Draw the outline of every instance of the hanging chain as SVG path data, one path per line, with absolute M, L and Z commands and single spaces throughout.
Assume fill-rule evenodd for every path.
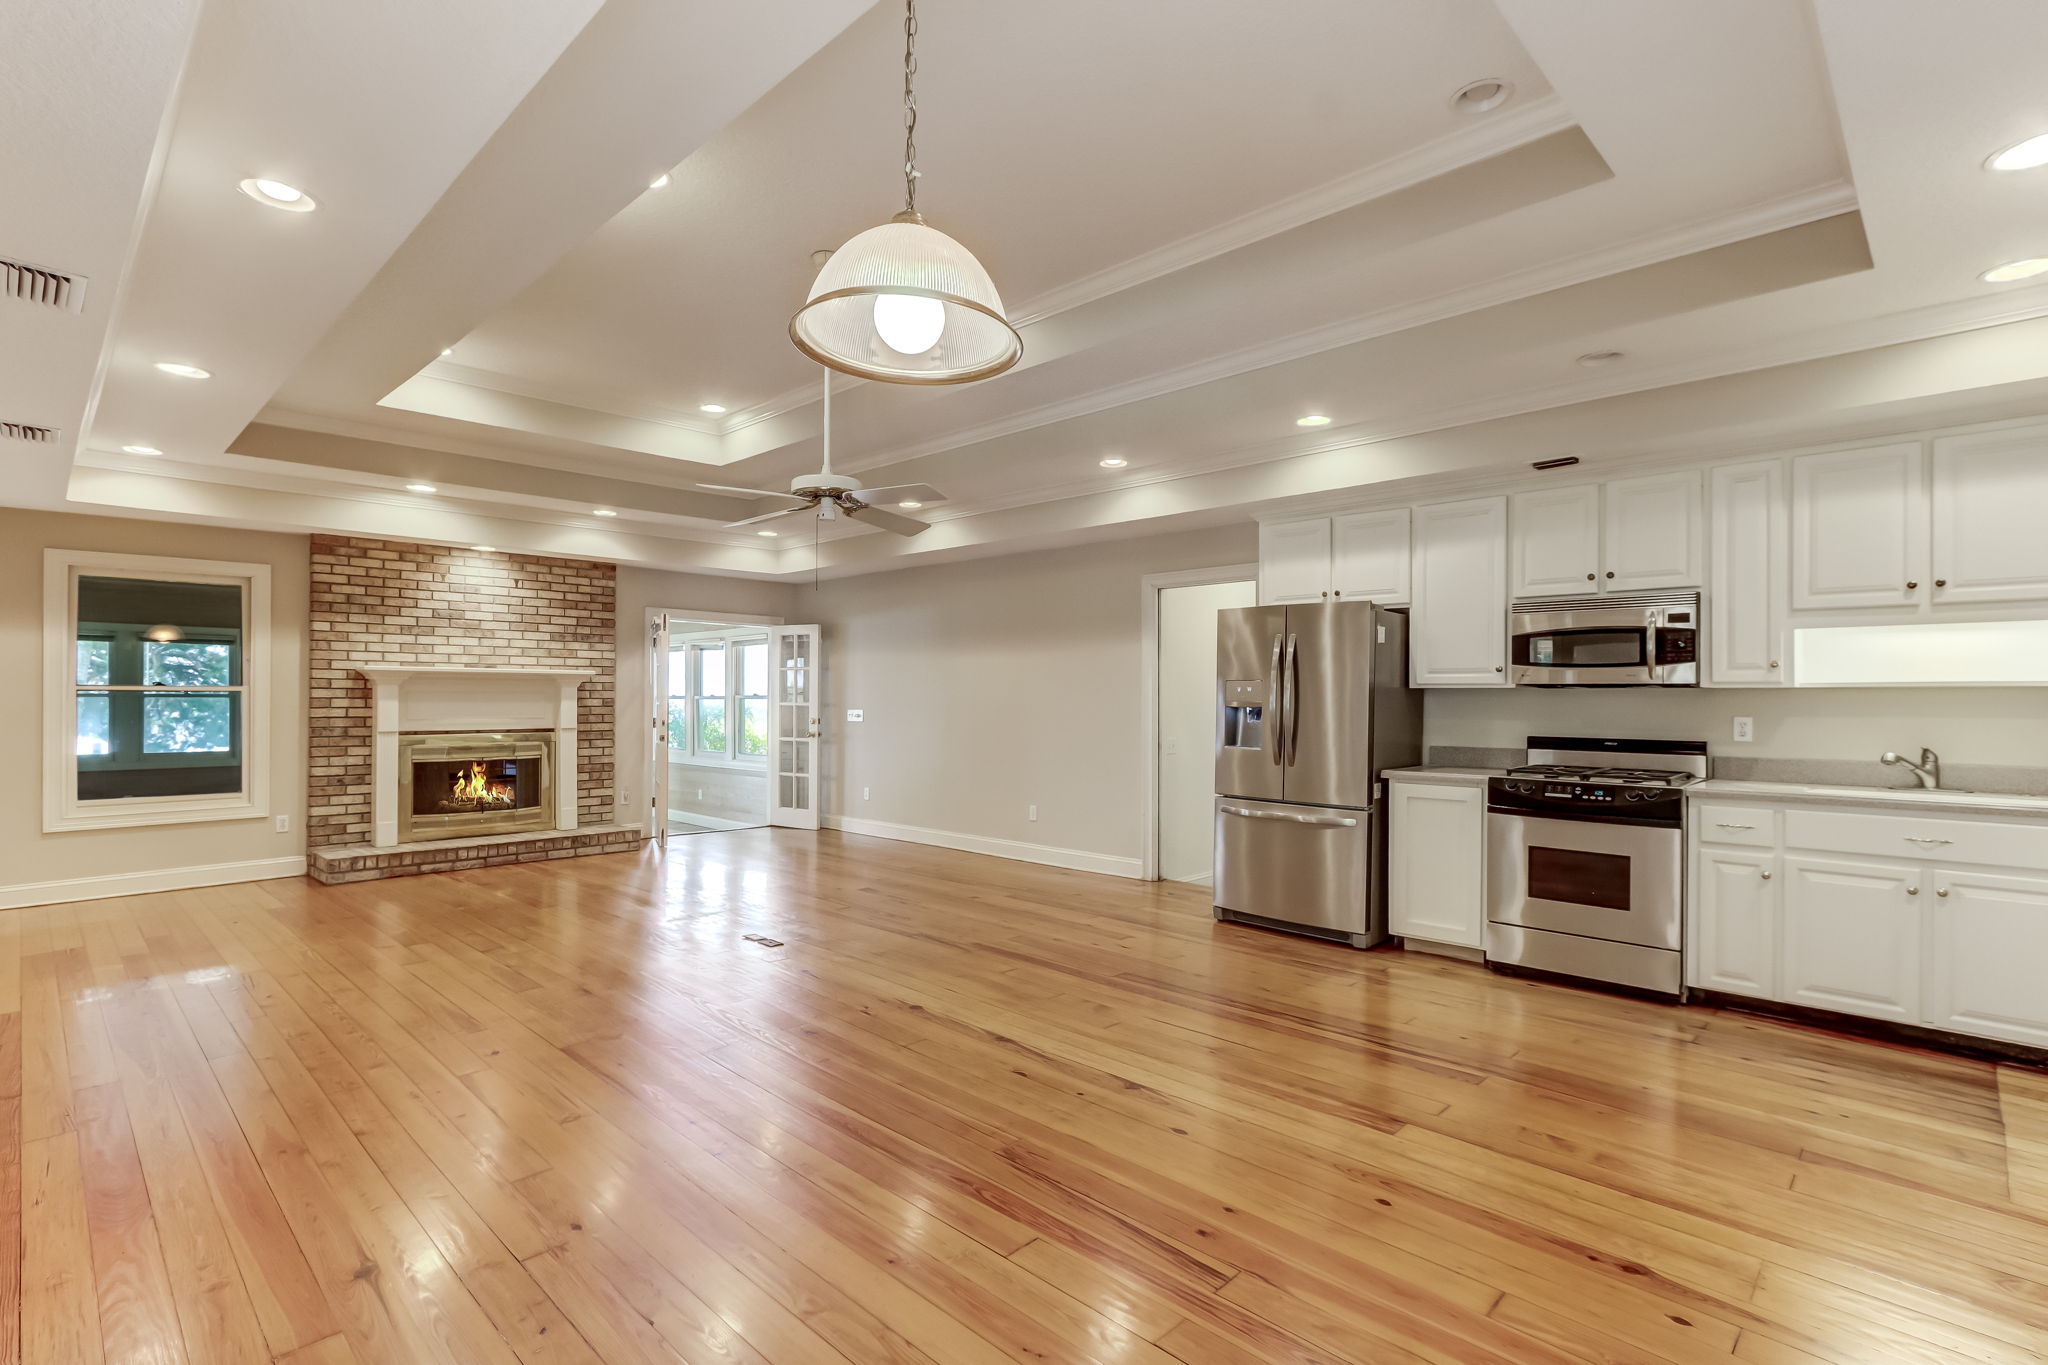
M 917 182 L 920 174 L 916 166 L 917 154 L 915 139 L 917 120 L 917 108 L 914 90 L 914 77 L 916 72 L 915 41 L 917 30 L 916 0 L 906 0 L 904 67 L 905 175 L 907 211 L 916 213 Z

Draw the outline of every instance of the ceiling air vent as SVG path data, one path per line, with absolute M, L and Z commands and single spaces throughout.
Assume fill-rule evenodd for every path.
M 86 282 L 84 278 L 0 257 L 0 295 L 22 301 L 66 310 L 75 314 L 82 312 Z
M 58 435 L 57 429 L 8 421 L 0 422 L 0 436 L 9 439 L 43 443 L 53 443 Z

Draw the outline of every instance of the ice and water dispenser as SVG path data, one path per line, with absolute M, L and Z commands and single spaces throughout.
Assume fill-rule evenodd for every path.
M 1268 700 L 1268 689 L 1264 679 L 1230 680 L 1222 681 L 1222 745 L 1226 748 L 1260 750 L 1264 748 L 1263 727 Z

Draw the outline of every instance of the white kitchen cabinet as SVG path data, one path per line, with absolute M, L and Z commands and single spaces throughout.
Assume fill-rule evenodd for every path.
M 1259 599 L 1262 604 L 1290 604 L 1326 600 L 1330 589 L 1332 524 L 1329 518 L 1316 518 L 1299 521 L 1262 523 L 1260 527 L 1260 553 Z
M 1784 618 L 1788 551 L 1783 462 L 1771 460 L 1718 467 L 1710 471 L 1709 526 L 1711 572 L 1705 606 L 1707 615 L 1707 685 L 1774 686 L 1787 684 L 1790 673 Z
M 1417 686 L 1507 686 L 1507 500 L 1501 496 L 1417 507 L 1414 512 L 1410 646 L 1411 681 Z
M 1446 785 L 1395 780 L 1389 780 L 1389 928 L 1393 935 L 1473 948 L 1482 947 L 1486 919 L 1484 875 L 1485 795 L 1483 785 Z
M 2048 877 L 1997 875 L 1934 866 L 1926 870 L 1923 906 L 1927 919 L 1926 1025 L 2048 1049 L 2048 922 Z
M 1699 587 L 1703 581 L 1700 474 L 1692 470 L 1608 481 L 1603 489 L 1601 590 L 1611 592 L 1637 592 Z
M 1580 595 L 1598 592 L 1601 526 L 1599 485 L 1590 484 L 1534 490 L 1513 495 L 1511 513 L 1512 596 L 1516 599 L 1550 595 Z
M 1410 592 L 1410 509 L 1404 508 L 1340 515 L 1331 519 L 1330 583 L 1333 599 L 1373 601 L 1389 605 L 1407 604 Z
M 1918 868 L 1798 854 L 1783 858 L 1781 980 L 1778 998 L 1791 1003 L 1908 1024 L 1920 1023 L 1922 871 Z
M 1915 606 L 1926 601 L 1928 592 L 1928 518 L 1922 446 L 1915 442 L 1803 456 L 1792 459 L 1792 606 L 1797 609 Z
M 1778 858 L 1772 853 L 1701 847 L 1695 856 L 1695 892 L 1689 945 L 1688 984 L 1698 988 L 1769 999 L 1778 994 L 1777 961 L 1781 933 L 1778 896 Z
M 1700 476 L 1696 470 L 1521 492 L 1513 498 L 1511 552 L 1513 597 L 1520 598 L 1699 587 L 1704 582 Z
M 1941 438 L 1933 443 L 1932 470 L 1931 584 L 1934 603 L 2000 603 L 2048 598 L 2048 535 L 2043 532 L 2043 511 L 2048 508 L 2048 425 Z

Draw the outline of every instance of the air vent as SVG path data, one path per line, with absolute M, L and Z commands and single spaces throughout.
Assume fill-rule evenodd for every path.
M 52 443 L 57 439 L 58 431 L 53 428 L 6 421 L 0 423 L 0 436 L 9 439 L 43 443 Z
M 81 313 L 87 281 L 83 278 L 0 257 L 0 295 L 38 305 L 58 308 L 74 313 Z

